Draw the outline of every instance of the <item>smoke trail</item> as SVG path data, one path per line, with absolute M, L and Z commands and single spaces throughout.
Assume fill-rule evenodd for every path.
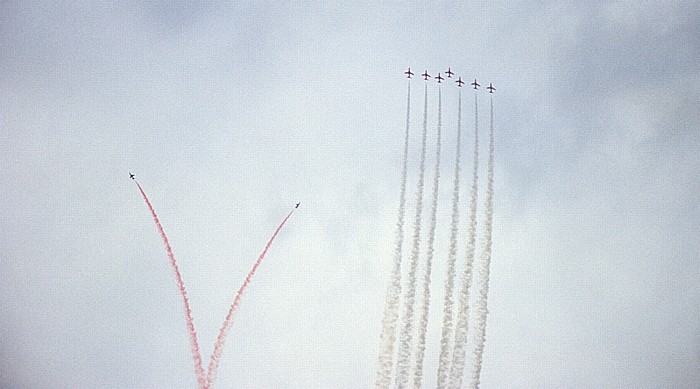
M 485 226 L 483 240 L 484 247 L 481 258 L 479 277 L 481 286 L 481 290 L 476 304 L 478 317 L 476 327 L 474 357 L 473 378 L 472 387 L 479 388 L 483 352 L 485 340 L 486 320 L 488 312 L 487 303 L 492 244 L 493 199 L 494 163 L 494 135 L 493 112 L 493 100 L 491 97 L 490 108 L 490 132 L 487 187 L 485 206 Z
M 293 208 L 277 228 L 260 255 L 249 272 L 237 293 L 221 328 L 211 356 L 206 379 L 206 389 L 211 386 L 215 378 L 225 341 L 230 328 L 232 315 L 240 304 L 241 299 L 244 292 L 271 245 L 282 228 L 294 212 Z
M 439 189 L 440 171 L 441 143 L 441 88 L 438 91 L 438 111 L 435 170 L 434 174 L 430 229 L 428 237 L 426 255 L 423 284 L 424 293 L 421 305 L 419 326 L 414 373 L 414 388 L 421 388 L 422 382 L 424 354 L 430 303 L 430 290 L 432 261 L 434 252 L 434 242 L 437 220 L 438 193 Z
M 425 167 L 427 128 L 427 84 L 426 82 L 424 100 L 424 109 L 422 142 L 417 189 L 417 193 L 416 214 L 414 224 L 413 245 L 409 264 L 409 268 L 407 284 L 407 289 L 404 296 L 404 313 L 403 322 L 404 326 L 401 333 L 399 354 L 397 359 L 396 388 L 403 388 L 407 386 L 409 365 L 411 354 L 411 347 L 413 332 L 414 311 L 416 287 L 416 273 L 420 248 L 420 242 L 421 220 Z
M 455 341 L 453 351 L 453 357 L 450 375 L 450 386 L 454 388 L 460 388 L 462 383 L 462 378 L 464 369 L 467 337 L 469 318 L 469 298 L 470 288 L 472 281 L 472 270 L 475 251 L 476 229 L 476 218 L 478 187 L 478 119 L 477 96 L 475 91 L 475 107 L 474 116 L 475 120 L 474 133 L 474 153 L 472 183 L 470 205 L 468 239 L 465 268 L 462 277 L 462 287 L 459 296 L 458 305 L 457 322 L 455 330 Z
M 410 107 L 410 82 L 408 86 L 406 116 L 406 124 L 403 163 L 402 180 L 400 194 L 400 200 L 396 230 L 396 240 L 393 261 L 387 293 L 386 305 L 382 322 L 382 331 L 380 339 L 380 348 L 377 375 L 375 384 L 376 388 L 388 388 L 391 382 L 391 378 L 393 350 L 396 336 L 396 324 L 398 317 L 399 296 L 401 291 L 401 272 L 402 250 L 404 235 L 405 200 L 407 175 L 407 160 L 409 139 Z
M 183 280 L 167 237 L 159 220 L 149 200 L 139 183 L 135 181 L 152 215 L 166 248 L 167 254 L 174 269 L 179 290 L 183 300 L 186 316 L 186 320 L 192 353 L 193 360 L 195 365 L 195 371 L 197 376 L 198 388 L 206 388 L 205 379 L 202 362 L 193 321 L 192 315 Z
M 453 308 L 453 295 L 455 272 L 455 266 L 457 250 L 457 239 L 459 222 L 460 172 L 461 138 L 461 112 L 462 96 L 460 91 L 459 97 L 456 152 L 455 163 L 455 172 L 453 188 L 452 212 L 450 242 L 448 254 L 447 267 L 447 275 L 445 283 L 444 312 L 439 364 L 438 369 L 437 388 L 445 388 L 447 385 L 447 378 L 450 361 L 449 358 L 452 332 Z

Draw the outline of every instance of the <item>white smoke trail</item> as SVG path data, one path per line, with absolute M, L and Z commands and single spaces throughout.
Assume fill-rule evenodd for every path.
M 441 91 L 439 88 L 438 101 L 437 136 L 436 145 L 436 157 L 433 187 L 433 195 L 431 209 L 431 218 L 427 244 L 423 284 L 423 298 L 421 302 L 416 354 L 415 355 L 414 380 L 413 388 L 421 388 L 426 336 L 430 304 L 430 290 L 432 261 L 434 252 L 434 243 L 437 220 L 437 213 L 440 171 L 441 149 L 441 112 L 442 108 L 441 103 Z
M 417 188 L 417 195 L 416 212 L 414 224 L 413 245 L 410 259 L 407 286 L 404 296 L 404 311 L 403 324 L 404 326 L 400 335 L 400 343 L 399 354 L 397 360 L 397 368 L 395 386 L 397 388 L 406 388 L 408 379 L 413 331 L 414 311 L 416 287 L 416 273 L 420 248 L 421 219 L 424 181 L 427 131 L 427 82 L 425 87 L 422 144 L 420 159 L 419 174 Z
M 438 372 L 437 388 L 445 388 L 447 385 L 451 339 L 452 339 L 453 301 L 455 272 L 455 266 L 457 251 L 457 241 L 459 222 L 460 172 L 461 138 L 461 110 L 462 98 L 460 89 L 458 109 L 457 140 L 456 144 L 455 173 L 453 187 L 452 215 L 450 240 L 447 263 L 447 275 L 445 283 L 444 312 Z
M 405 139 L 403 155 L 403 166 L 398 215 L 398 220 L 396 226 L 396 235 L 395 248 L 387 293 L 386 305 L 382 322 L 382 328 L 377 375 L 375 384 L 375 388 L 389 388 L 391 381 L 391 374 L 393 366 L 393 350 L 396 338 L 396 324 L 398 317 L 399 298 L 401 290 L 401 273 L 402 251 L 404 236 L 404 224 L 406 196 L 407 166 L 407 160 L 409 140 L 410 116 L 410 82 L 408 86 L 406 116 Z
M 490 132 L 487 187 L 485 205 L 485 222 L 483 241 L 484 248 L 482 253 L 479 274 L 479 279 L 481 286 L 479 297 L 476 303 L 477 319 L 475 338 L 473 377 L 472 388 L 478 388 L 480 383 L 480 377 L 485 339 L 486 321 L 488 312 L 487 303 L 492 244 L 493 201 L 494 161 L 494 135 L 493 112 L 493 100 L 491 97 L 490 110 Z
M 468 238 L 465 268 L 462 277 L 462 287 L 459 295 L 457 321 L 455 332 L 455 341 L 453 351 L 453 357 L 450 374 L 450 387 L 455 388 L 461 387 L 465 361 L 466 348 L 469 317 L 469 296 L 472 279 L 472 269 L 475 252 L 477 199 L 478 191 L 478 113 L 477 96 L 475 91 L 475 101 L 474 154 L 472 184 L 471 193 Z

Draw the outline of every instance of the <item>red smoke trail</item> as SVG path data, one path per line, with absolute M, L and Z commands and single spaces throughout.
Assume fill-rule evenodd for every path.
M 238 291 L 226 317 L 221 328 L 209 363 L 205 388 L 209 388 L 212 384 L 215 378 L 226 337 L 230 328 L 232 315 L 240 304 L 242 296 L 245 290 L 274 240 L 282 228 L 293 213 L 294 209 L 289 213 L 277 228 L 245 279 Z
M 186 320 L 195 368 L 195 371 L 197 376 L 198 388 L 205 388 L 205 377 L 202 365 L 202 361 L 200 353 L 193 321 L 192 315 L 182 277 L 167 237 L 159 220 L 150 202 L 139 183 L 135 181 L 151 213 L 165 245 L 170 262 L 175 272 L 177 282 L 184 304 L 186 316 Z

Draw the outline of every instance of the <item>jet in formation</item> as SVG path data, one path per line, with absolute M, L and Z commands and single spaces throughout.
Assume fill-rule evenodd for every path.
M 476 78 L 470 85 L 474 86 L 473 87 L 473 89 L 477 90 L 480 85 L 479 83 L 478 85 Z
M 298 203 L 296 203 L 295 209 L 299 207 L 300 203 L 299 201 Z
M 431 77 L 427 72 L 427 69 L 421 76 L 425 78 L 423 79 L 427 81 L 427 79 Z
M 497 89 L 493 87 L 491 82 L 487 88 L 489 91 L 489 93 L 494 93 L 492 92 L 496 90 Z
M 408 78 L 410 79 L 413 74 L 414 76 L 414 74 L 412 71 L 411 73 L 410 66 L 407 71 L 403 73 L 407 75 L 407 79 Z
M 130 172 L 129 173 L 130 177 L 133 181 L 135 179 L 135 175 Z
M 443 81 L 444 79 L 439 72 L 437 77 L 434 78 L 436 79 L 438 83 L 441 83 L 442 79 Z
M 446 73 L 448 77 L 448 78 L 452 78 L 453 73 L 454 74 L 451 70 L 452 69 L 448 67 L 448 71 L 447 69 Z
M 458 80 L 454 81 L 458 84 L 458 87 L 462 87 L 462 85 L 466 82 L 462 81 L 461 77 L 459 77 Z

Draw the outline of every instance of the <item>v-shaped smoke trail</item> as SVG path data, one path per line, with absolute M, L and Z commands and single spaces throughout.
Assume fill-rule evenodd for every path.
M 380 339 L 380 345 L 377 375 L 375 384 L 376 388 L 389 388 L 391 381 L 391 374 L 393 366 L 393 353 L 396 336 L 396 325 L 398 318 L 399 300 L 401 289 L 401 273 L 402 251 L 404 236 L 404 226 L 406 195 L 407 166 L 410 120 L 410 82 L 408 86 L 406 115 L 405 138 L 403 156 L 403 165 L 398 216 L 396 227 L 396 237 L 395 248 L 387 293 L 385 310 L 382 322 L 382 331 Z
M 174 270 L 179 290 L 182 297 L 185 310 L 186 321 L 190 342 L 193 360 L 195 365 L 195 370 L 199 389 L 206 387 L 205 377 L 202 365 L 202 361 L 195 330 L 192 315 L 183 280 L 167 237 L 159 220 L 149 200 L 139 183 L 135 180 L 139 190 L 147 205 L 152 215 L 166 248 L 167 254 L 170 260 L 170 263 Z
M 437 124 L 436 157 L 433 186 L 433 195 L 431 207 L 431 214 L 430 227 L 428 236 L 423 282 L 423 298 L 421 303 L 416 353 L 415 356 L 414 379 L 413 387 L 420 389 L 422 385 L 423 366 L 425 349 L 425 345 L 430 303 L 430 290 L 432 262 L 434 251 L 434 244 L 437 221 L 438 194 L 439 190 L 441 151 L 442 106 L 441 99 L 441 88 L 438 91 L 438 115 Z
M 416 214 L 414 224 L 413 244 L 410 258 L 407 284 L 407 288 L 404 295 L 404 307 L 403 328 L 400 335 L 400 345 L 399 354 L 397 360 L 397 367 L 395 388 L 406 388 L 408 380 L 414 319 L 414 311 L 416 287 L 416 272 L 419 258 L 420 246 L 421 219 L 424 184 L 427 130 L 427 82 L 425 86 L 422 143 L 417 190 Z
M 460 172 L 461 138 L 461 113 L 462 97 L 460 88 L 458 108 L 457 137 L 456 145 L 455 172 L 453 186 L 452 213 L 450 239 L 447 263 L 447 274 L 445 283 L 444 312 L 442 332 L 440 347 L 440 355 L 438 368 L 437 387 L 446 389 L 450 363 L 450 350 L 453 328 L 453 303 L 455 271 L 455 267 L 457 252 L 457 243 L 459 223 Z
M 462 380 L 465 363 L 466 348 L 469 319 L 469 297 L 472 280 L 472 270 L 475 253 L 477 197 L 478 193 L 478 115 L 477 95 L 475 91 L 474 132 L 474 152 L 472 182 L 469 216 L 469 224 L 467 248 L 465 268 L 462 277 L 462 286 L 459 294 L 457 320 L 455 331 L 455 338 L 453 352 L 453 357 L 450 374 L 450 387 L 459 389 L 462 385 Z
M 207 374 L 207 388 L 211 387 L 212 384 L 215 379 L 225 341 L 231 325 L 231 318 L 240 304 L 242 296 L 256 271 L 276 237 L 294 212 L 295 209 L 292 209 L 283 220 L 277 228 L 272 236 L 267 243 L 264 249 L 252 267 L 238 291 L 220 330 L 209 364 Z
M 487 303 L 492 245 L 493 200 L 494 188 L 494 134 L 493 111 L 493 100 L 491 97 L 490 108 L 490 129 L 487 189 L 486 191 L 483 248 L 479 272 L 479 279 L 481 288 L 476 305 L 477 321 L 476 325 L 475 340 L 473 376 L 472 388 L 478 388 L 480 384 L 480 377 L 485 339 L 486 321 L 488 312 Z

